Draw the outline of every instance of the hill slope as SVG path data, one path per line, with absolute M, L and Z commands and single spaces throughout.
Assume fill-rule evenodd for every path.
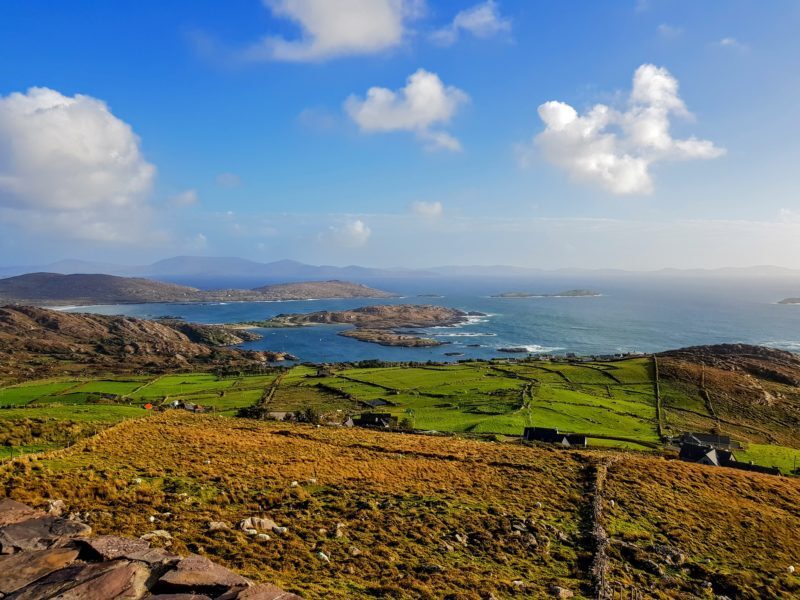
M 326 298 L 390 298 L 393 294 L 358 284 L 338 280 L 269 285 L 251 290 L 233 289 L 205 290 L 146 279 L 97 274 L 62 275 L 54 273 L 33 273 L 0 280 L 0 303 L 13 303 L 47 305 L 130 304 L 134 303 L 175 302 L 259 301 L 300 300 Z
M 481 600 L 487 598 L 552 597 L 559 588 L 573 592 L 575 598 L 595 597 L 599 586 L 625 592 L 623 597 L 678 598 L 726 596 L 743 599 L 794 597 L 800 590 L 800 579 L 786 570 L 800 554 L 800 480 L 709 468 L 630 453 L 569 451 L 437 437 L 223 419 L 170 411 L 164 415 L 128 422 L 52 456 L 20 463 L 0 471 L 0 489 L 16 500 L 43 507 L 49 499 L 64 499 L 68 511 L 82 514 L 96 532 L 139 536 L 157 529 L 170 533 L 173 550 L 199 552 L 252 578 L 274 582 L 309 599 L 442 598 Z M 263 517 L 287 529 L 269 531 L 270 540 L 259 540 L 234 526 L 248 517 Z M 597 561 L 597 525 L 610 536 L 605 560 Z M 234 527 L 210 532 L 209 521 L 226 521 Z
M 22 377 L 41 376 L 63 372 L 110 370 L 121 372 L 142 369 L 161 372 L 191 366 L 210 368 L 218 364 L 239 363 L 247 364 L 282 358 L 276 353 L 247 353 L 214 346 L 241 342 L 240 332 L 212 326 L 194 325 L 181 322 L 157 322 L 124 317 L 68 313 L 27 306 L 0 306 L 0 378 L 11 379 Z
M 16 302 L 40 304 L 99 304 L 165 302 L 190 300 L 200 291 L 194 288 L 144 279 L 120 277 L 110 275 L 88 274 L 62 275 L 53 273 L 33 273 L 0 280 L 0 303 Z

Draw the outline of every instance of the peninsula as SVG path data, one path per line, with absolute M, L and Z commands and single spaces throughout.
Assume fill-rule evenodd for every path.
M 547 294 L 517 291 L 506 292 L 491 296 L 493 298 L 549 298 L 572 297 L 596 297 L 602 295 L 598 292 L 585 289 L 574 289 L 561 292 Z
M 443 345 L 440 341 L 415 335 L 403 330 L 433 327 L 451 327 L 467 322 L 470 316 L 486 316 L 481 313 L 463 311 L 456 309 L 438 306 L 401 304 L 369 306 L 340 311 L 324 311 L 302 314 L 280 314 L 268 320 L 248 322 L 239 325 L 249 327 L 297 327 L 323 324 L 352 325 L 353 329 L 342 331 L 339 335 L 386 346 L 427 347 Z
M 274 284 L 247 290 L 241 289 L 202 290 L 197 288 L 141 278 L 120 277 L 102 274 L 82 274 L 64 275 L 52 273 L 31 273 L 0 280 L 0 303 L 11 303 L 44 306 L 110 304 L 234 302 L 284 301 L 344 298 L 392 298 L 394 294 L 355 283 L 337 280 Z

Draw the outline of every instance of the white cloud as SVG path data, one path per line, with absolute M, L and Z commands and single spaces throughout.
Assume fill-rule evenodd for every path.
M 545 130 L 536 136 L 535 143 L 542 151 L 547 160 L 565 170 L 576 179 L 598 184 L 615 194 L 647 194 L 654 190 L 649 168 L 655 163 L 664 160 L 712 159 L 722 155 L 726 152 L 709 141 L 691 137 L 687 139 L 673 139 L 670 130 L 670 119 L 674 116 L 689 118 L 690 114 L 678 93 L 678 82 L 666 69 L 645 63 L 636 70 L 633 80 L 633 87 L 625 110 L 618 111 L 602 104 L 596 105 L 581 116 L 571 105 L 557 101 L 550 101 L 539 106 L 538 112 L 545 125 Z M 530 156 L 530 147 L 523 147 L 523 161 Z
M 443 213 L 443 207 L 442 203 L 437 201 L 433 202 L 417 201 L 412 203 L 411 208 L 412 213 L 423 218 L 439 218 Z
M 746 52 L 750 49 L 748 45 L 732 37 L 726 37 L 719 40 L 716 44 L 719 47 L 738 51 L 742 52 Z
M 208 241 L 207 236 L 202 233 L 198 233 L 193 236 L 185 240 L 184 247 L 188 250 L 197 251 L 201 251 L 206 249 L 208 245 Z
M 398 45 L 403 41 L 407 21 L 419 15 L 425 6 L 422 0 L 262 0 L 275 16 L 285 18 L 295 22 L 301 30 L 299 39 L 288 39 L 277 36 L 267 36 L 246 51 L 243 57 L 250 60 L 319 61 L 339 56 L 371 54 L 389 49 Z
M 343 223 L 338 225 L 330 226 L 328 233 L 328 237 L 336 244 L 340 246 L 352 248 L 364 246 L 368 241 L 372 233 L 370 228 L 361 220 L 357 219 Z
M 0 204 L 8 218 L 18 218 L 20 222 L 43 220 L 39 229 L 62 233 L 68 237 L 114 241 L 129 240 L 137 231 L 136 226 L 145 224 L 149 210 L 147 200 L 155 175 L 156 168 L 144 159 L 140 150 L 140 141 L 129 125 L 113 115 L 103 101 L 84 95 L 66 96 L 47 88 L 31 88 L 25 93 L 14 93 L 0 99 Z
M 345 110 L 364 133 L 403 131 L 410 131 L 431 148 L 457 151 L 461 149 L 459 141 L 450 134 L 434 127 L 448 124 L 458 111 L 459 107 L 469 100 L 468 94 L 453 86 L 445 86 L 437 75 L 420 68 L 407 79 L 406 86 L 396 92 L 383 87 L 371 87 L 363 100 L 353 94 L 345 102 Z
M 230 172 L 224 172 L 217 175 L 215 179 L 217 185 L 221 187 L 230 188 L 237 187 L 241 185 L 241 180 L 240 176 L 234 173 Z
M 493 0 L 486 1 L 457 13 L 453 20 L 449 25 L 434 32 L 430 37 L 434 42 L 443 45 L 451 45 L 457 41 L 461 32 L 468 32 L 476 37 L 484 39 L 502 33 L 511 31 L 511 19 L 501 16 L 497 3 Z
M 174 195 L 169 198 L 170 205 L 179 206 L 191 206 L 197 203 L 198 199 L 198 195 L 195 189 L 190 189 Z

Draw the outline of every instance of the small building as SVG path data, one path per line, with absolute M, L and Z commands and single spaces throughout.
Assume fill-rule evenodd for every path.
M 693 432 L 685 432 L 678 438 L 679 444 L 691 444 L 701 446 L 709 446 L 728 449 L 733 448 L 738 448 L 739 444 L 731 440 L 730 436 Z
M 392 415 L 388 413 L 363 413 L 354 420 L 354 424 L 360 427 L 383 428 L 389 429 L 398 427 L 398 417 Z
M 732 452 L 706 445 L 700 445 L 688 443 L 681 444 L 679 456 L 680 460 L 714 466 L 730 466 L 731 463 L 736 461 L 735 457 Z
M 378 398 L 380 399 L 368 400 L 363 401 L 366 405 L 372 408 L 378 408 L 384 406 L 388 406 L 392 403 L 382 398 Z
M 544 443 L 557 444 L 566 447 L 587 447 L 587 437 L 582 435 L 561 433 L 558 429 L 538 427 L 526 427 L 523 434 L 523 439 L 527 441 L 535 441 Z

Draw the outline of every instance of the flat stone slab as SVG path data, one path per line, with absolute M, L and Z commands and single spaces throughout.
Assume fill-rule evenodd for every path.
M 304 600 L 300 596 L 283 590 L 276 585 L 268 584 L 260 584 L 246 589 L 240 592 L 235 600 Z
M 8 498 L 0 499 L 0 527 L 16 523 L 33 518 L 44 516 L 44 512 L 32 508 L 24 504 L 20 503 Z
M 93 564 L 75 564 L 54 572 L 7 597 L 5 600 L 40 600 L 56 596 L 60 598 L 73 598 L 66 593 L 72 588 L 93 580 L 123 565 L 130 564 L 125 561 L 113 561 Z
M 0 554 L 11 554 L 17 551 L 33 551 L 46 549 L 55 545 L 62 545 L 74 537 L 90 535 L 91 527 L 79 522 L 48 516 L 33 518 L 0 527 Z
M 129 563 L 121 562 L 118 566 L 96 577 L 78 584 L 58 596 L 64 600 L 141 600 L 147 592 L 146 583 L 150 575 L 150 570 L 144 565 L 140 563 Z
M 61 569 L 75 560 L 78 555 L 78 550 L 74 548 L 55 548 L 41 551 L 15 554 L 0 559 L 0 593 L 6 595 L 16 591 L 32 583 L 53 572 Z
M 175 594 L 162 594 L 147 596 L 146 595 L 145 600 L 212 600 L 212 598 L 208 596 L 189 593 L 177 593 Z
M 245 578 L 199 555 L 191 555 L 178 563 L 175 569 L 168 572 L 161 577 L 158 582 L 159 592 L 163 587 L 165 591 L 194 591 L 204 593 L 206 592 L 220 594 L 233 587 L 249 587 L 252 583 Z
M 149 543 L 141 539 L 125 538 L 114 536 L 100 536 L 88 538 L 79 538 L 74 541 L 82 548 L 82 556 L 88 560 L 106 560 L 125 559 L 142 562 L 152 565 L 161 564 L 176 564 L 180 561 L 180 557 L 160 548 L 151 548 Z

